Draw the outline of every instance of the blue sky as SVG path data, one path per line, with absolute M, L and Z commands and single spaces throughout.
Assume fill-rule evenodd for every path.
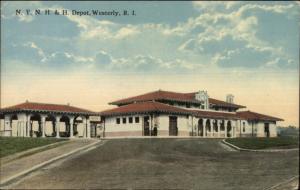
M 210 74 L 223 80 L 214 82 L 239 80 L 244 85 L 254 81 L 258 84 L 260 76 L 268 75 L 266 81 L 273 81 L 280 76 L 279 85 L 287 85 L 294 90 L 288 93 L 295 95 L 298 87 L 299 51 L 299 31 L 300 5 L 296 2 L 149 2 L 36 2 L 1 2 L 1 51 L 2 83 L 6 84 L 13 94 L 19 94 L 20 85 L 26 82 L 27 86 L 37 82 L 36 78 L 46 76 L 43 80 L 48 80 L 65 75 L 71 75 L 75 77 L 82 76 L 96 85 L 97 88 L 106 88 L 99 76 L 105 75 L 108 80 L 114 78 L 110 83 L 117 86 L 118 76 L 122 75 L 135 76 L 140 76 L 139 81 L 143 80 L 145 75 L 161 79 L 154 84 L 144 85 L 137 90 L 131 85 L 132 93 L 155 90 L 159 88 L 169 88 L 170 90 L 195 91 L 196 81 L 206 81 L 200 77 L 206 76 Z M 135 11 L 136 16 L 86 16 L 64 15 L 15 16 L 16 9 L 22 9 L 79 10 L 124 11 L 122 10 Z M 166 86 L 161 85 L 167 76 L 193 77 L 195 84 L 191 89 L 180 86 L 180 81 L 174 81 L 174 85 Z M 1 100 L 7 104 L 12 103 L 26 97 L 20 96 L 9 103 L 8 97 Z M 50 101 L 56 101 L 45 97 L 37 100 Z M 117 88 L 126 91 L 125 85 L 121 85 Z M 62 83 L 58 79 L 53 85 Z M 105 103 L 99 103 L 98 110 Z M 87 83 L 81 81 L 77 81 L 82 85 Z M 115 93 L 112 97 L 121 97 Z M 33 91 L 40 91 L 31 86 Z M 35 96 L 41 97 L 41 94 Z M 153 89 L 156 84 L 157 88 Z

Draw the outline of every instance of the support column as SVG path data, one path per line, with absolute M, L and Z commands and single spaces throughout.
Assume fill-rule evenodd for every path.
M 11 116 L 9 115 L 5 115 L 4 118 L 4 136 L 12 136 L 11 129 L 12 128 L 11 123 Z
M 208 119 L 203 119 L 203 124 L 202 122 L 203 126 L 203 137 L 206 137 L 206 120 Z
M 224 128 L 225 134 L 225 138 L 227 138 L 227 120 L 224 120 Z
M 151 136 L 152 130 L 152 115 L 150 115 L 149 119 L 150 117 L 150 121 L 149 132 L 149 136 Z
M 210 119 L 210 131 L 211 135 L 209 136 L 213 137 L 214 136 L 213 127 L 213 121 L 214 120 Z
M 234 127 L 233 122 L 234 121 L 230 120 L 231 124 L 231 138 L 233 138 L 234 132 Z
M 220 128 L 221 123 L 220 120 L 217 120 L 218 133 L 218 137 L 221 137 L 221 133 Z
M 31 115 L 27 115 L 26 118 L 26 131 L 25 135 L 26 137 L 30 137 L 30 119 Z
M 42 133 L 42 137 L 45 137 L 45 128 L 46 124 L 45 126 L 46 119 L 46 116 L 45 115 L 41 115 L 41 121 Z
M 70 118 L 70 138 L 71 138 L 75 137 L 73 135 L 73 129 L 74 125 L 73 127 L 74 123 L 74 118 Z
M 60 117 L 58 116 L 56 116 L 55 129 L 56 127 L 56 138 L 60 138 L 59 134 L 60 128 Z
M 18 137 L 23 136 L 24 138 L 25 127 L 24 123 L 26 122 L 26 114 L 22 113 L 18 113 L 17 116 L 18 120 L 17 118 L 17 136 L 20 136 Z
M 86 118 L 86 124 L 87 132 L 86 130 L 87 134 L 86 132 L 86 138 L 91 138 L 90 129 L 90 122 L 88 118 Z
M 84 116 L 80 116 L 82 117 L 82 121 L 83 129 L 82 136 L 84 139 L 87 135 L 87 131 L 86 133 L 87 128 L 86 125 L 87 121 L 85 117 Z M 77 125 L 77 129 L 78 131 L 78 127 Z M 122 123 L 122 118 L 121 121 Z M 79 137 L 79 134 L 78 135 Z
M 26 122 L 26 118 L 22 118 L 24 119 L 21 121 L 20 120 L 21 132 L 21 136 L 24 137 L 25 137 L 25 130 Z

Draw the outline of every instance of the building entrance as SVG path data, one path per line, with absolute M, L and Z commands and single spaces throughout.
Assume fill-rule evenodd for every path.
M 177 119 L 178 118 L 174 116 L 170 116 L 169 119 L 169 136 L 177 136 L 178 134 Z
M 149 120 L 149 116 L 145 116 L 143 119 L 143 136 L 150 136 L 150 131 L 149 126 L 150 128 Z

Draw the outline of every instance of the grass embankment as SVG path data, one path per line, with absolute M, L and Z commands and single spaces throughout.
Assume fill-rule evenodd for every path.
M 232 144 L 241 148 L 250 149 L 271 149 L 269 148 L 279 149 L 298 148 L 299 146 L 299 137 L 278 137 L 274 138 L 238 138 L 226 139 L 226 142 L 228 142 Z
M 62 141 L 66 140 L 65 139 L 45 138 L 33 138 L 13 137 L 0 137 L 0 158 L 13 154 L 23 151 L 33 148 L 34 148 L 47 145 L 50 144 Z

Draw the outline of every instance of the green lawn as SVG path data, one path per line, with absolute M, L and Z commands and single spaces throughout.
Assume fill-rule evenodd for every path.
M 238 138 L 226 139 L 226 142 L 228 142 L 241 148 L 250 149 L 259 149 L 278 148 L 283 148 L 281 149 L 290 148 L 295 148 L 299 147 L 299 138 L 297 137 L 278 137 L 274 138 Z
M 65 139 L 45 138 L 33 138 L 13 137 L 0 137 L 0 158 L 19 152 L 27 150 L 33 148 L 50 144 L 57 142 L 64 141 Z

